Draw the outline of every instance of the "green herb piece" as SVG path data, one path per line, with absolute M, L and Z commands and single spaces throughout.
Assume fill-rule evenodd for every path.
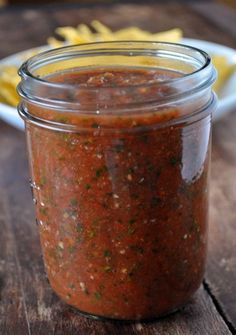
M 157 252 L 158 254 L 158 250 L 159 249 L 155 248 L 150 249 L 152 250 L 152 252 L 156 254 Z
M 136 273 L 140 265 L 135 263 L 135 264 L 132 265 L 128 272 L 128 275 L 130 278 L 134 276 Z
M 117 154 L 118 153 L 124 152 L 124 148 L 123 144 L 118 144 L 114 145 L 114 150 Z
M 112 267 L 110 266 L 105 266 L 104 268 L 104 272 L 111 272 L 112 271 Z
M 130 195 L 132 199 L 138 199 L 139 197 L 140 196 L 136 193 L 134 193 Z
M 190 225 L 190 232 L 200 233 L 198 232 L 200 232 L 200 228 L 198 223 L 196 219 L 194 218 L 192 218 Z
M 107 170 L 107 167 L 105 166 L 98 168 L 95 172 L 96 177 L 98 178 L 102 176 Z
M 157 206 L 161 203 L 161 199 L 158 197 L 154 196 L 153 198 L 152 196 L 151 203 L 151 207 L 153 207 Z
M 175 167 L 176 166 L 180 164 L 181 163 L 181 159 L 179 157 L 171 156 L 169 161 L 170 165 Z
M 104 257 L 111 257 L 111 253 L 110 250 L 104 250 Z
M 147 165 L 147 170 L 150 172 L 152 172 L 155 168 L 153 164 L 149 162 Z
M 84 229 L 83 228 L 82 224 L 78 223 L 76 225 L 76 230 L 78 233 L 82 233 Z
M 135 172 L 134 168 L 130 167 L 129 166 L 128 171 L 129 174 L 133 174 Z
M 76 198 L 72 198 L 70 201 L 71 206 L 77 206 L 78 204 L 78 200 Z
M 99 284 L 99 290 L 102 291 L 103 291 L 105 287 L 104 284 Z
M 73 283 L 69 283 L 68 286 L 69 288 L 73 290 L 74 288 L 75 290 L 75 285 Z
M 42 187 L 47 183 L 47 180 L 45 176 L 41 176 L 39 186 Z
M 94 294 L 95 299 L 97 300 L 101 300 L 102 296 L 100 292 L 96 291 Z
M 76 238 L 76 242 L 79 244 L 83 241 L 83 237 L 81 236 L 80 236 Z
M 128 235 L 133 235 L 135 233 L 136 229 L 129 227 L 127 231 Z
M 147 142 L 148 144 L 149 136 L 146 134 L 144 134 L 140 136 L 140 140 L 144 143 L 146 144 Z
M 95 237 L 96 236 L 96 232 L 94 230 L 90 230 L 89 232 L 88 230 L 88 237 L 91 238 Z
M 70 135 L 66 133 L 62 133 L 62 139 L 66 142 L 68 142 L 70 138 Z
M 136 223 L 136 220 L 133 218 L 134 219 L 130 219 L 128 223 L 130 225 L 132 225 Z
M 73 254 L 76 249 L 77 248 L 73 245 L 68 247 L 68 252 L 71 254 Z
M 54 117 L 54 121 L 62 123 L 67 123 L 69 121 L 68 117 L 67 117 L 63 115 L 59 115 Z
M 96 228 L 98 225 L 100 220 L 98 219 L 100 218 L 95 218 L 94 220 L 93 218 L 92 225 L 92 226 Z
M 91 185 L 89 184 L 85 184 L 85 189 L 87 190 L 91 189 Z
M 48 209 L 45 207 L 40 207 L 39 210 L 41 214 L 46 215 L 47 215 Z
M 143 247 L 142 247 L 138 245 L 131 245 L 130 248 L 131 250 L 139 254 L 143 254 L 144 252 L 144 251 Z
M 90 126 L 93 128 L 99 128 L 99 124 L 95 122 Z
M 182 183 L 182 184 L 179 188 L 179 193 L 185 197 L 188 199 L 186 200 L 191 200 L 198 196 L 199 193 L 196 190 L 186 183 Z

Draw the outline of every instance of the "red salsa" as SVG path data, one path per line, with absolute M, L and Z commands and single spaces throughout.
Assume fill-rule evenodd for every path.
M 139 103 L 143 100 L 162 99 L 176 93 L 160 83 L 181 74 L 151 70 L 110 68 L 67 72 L 46 79 L 53 82 L 78 85 L 78 93 L 67 97 L 72 101 L 78 100 L 82 105 L 93 101 L 92 89 L 106 89 L 110 96 L 109 108 L 104 102 L 103 110 L 92 114 L 47 109 L 27 103 L 31 115 L 52 122 L 53 127 L 47 128 L 27 122 L 27 136 L 31 162 L 32 186 L 36 205 L 37 219 L 46 269 L 51 286 L 64 301 L 84 312 L 99 316 L 120 319 L 149 319 L 169 313 L 186 303 L 199 286 L 203 276 L 206 254 L 208 198 L 208 171 L 210 132 L 209 115 L 194 122 L 175 122 L 178 118 L 195 111 L 184 108 L 181 104 L 167 108 L 152 107 L 149 111 L 142 110 Z M 112 89 L 130 86 L 136 87 L 131 95 L 118 94 Z M 125 104 L 134 106 L 132 113 L 115 113 L 111 111 Z M 79 93 L 81 88 L 91 88 L 91 92 L 83 95 Z M 76 130 L 66 130 L 66 125 L 74 125 Z M 143 86 L 147 80 L 157 85 Z

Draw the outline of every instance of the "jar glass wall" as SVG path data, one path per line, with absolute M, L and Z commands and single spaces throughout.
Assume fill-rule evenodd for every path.
M 22 80 L 18 90 L 23 99 L 18 110 L 25 121 L 34 200 L 45 265 L 50 283 L 55 292 L 67 303 L 88 314 L 104 317 L 127 320 L 151 319 L 170 313 L 185 304 L 199 287 L 204 273 L 207 243 L 208 197 L 208 176 L 210 156 L 211 114 L 215 105 L 215 97 L 210 88 L 216 76 L 209 58 L 204 52 L 186 46 L 163 43 L 135 42 L 109 42 L 62 48 L 47 52 L 31 58 L 20 70 Z

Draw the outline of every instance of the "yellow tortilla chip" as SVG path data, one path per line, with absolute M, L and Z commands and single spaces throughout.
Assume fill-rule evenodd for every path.
M 133 26 L 124 28 L 113 32 L 109 27 L 96 20 L 91 22 L 91 26 L 94 31 L 87 25 L 83 24 L 79 24 L 76 28 L 68 26 L 66 27 L 60 27 L 56 29 L 56 33 L 64 39 L 64 42 L 54 37 L 48 37 L 48 44 L 54 48 L 60 47 L 66 45 L 86 43 L 101 41 L 128 40 L 158 41 L 175 42 L 175 43 L 180 41 L 182 37 L 182 31 L 178 28 L 154 34 Z M 0 102 L 6 103 L 10 105 L 15 106 L 19 103 L 19 98 L 16 92 L 16 87 L 19 83 L 20 79 L 17 73 L 17 67 L 13 66 L 4 66 L 0 68 Z M 215 91 L 218 92 L 235 69 L 236 65 L 229 64 L 227 58 L 223 56 L 217 55 L 213 57 L 213 62 L 218 72 L 218 79 L 214 86 Z M 149 65 L 149 60 L 144 57 L 141 63 L 145 65 Z M 115 60 L 119 62 L 118 55 Z M 26 58 L 32 55 L 27 54 Z M 104 57 L 103 62 L 107 61 Z M 130 64 L 132 64 L 132 60 L 130 60 Z M 53 63 L 52 65 L 52 71 L 53 69 Z
M 227 57 L 219 55 L 215 55 L 212 57 L 212 61 L 217 70 L 218 76 L 217 80 L 214 85 L 213 87 L 216 93 L 220 93 L 219 92 L 224 84 L 235 70 L 236 70 L 236 64 L 232 64 L 228 61 Z

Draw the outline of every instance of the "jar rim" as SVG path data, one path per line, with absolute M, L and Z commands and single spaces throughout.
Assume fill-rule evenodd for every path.
M 41 105 L 62 110 L 77 110 L 80 105 L 79 101 L 68 102 L 66 99 L 59 101 L 58 97 L 54 96 L 56 90 L 60 90 L 61 94 L 74 90 L 85 93 L 88 92 L 96 93 L 97 91 L 101 92 L 112 91 L 120 89 L 125 90 L 134 90 L 141 87 L 143 88 L 167 85 L 168 86 L 177 88 L 176 95 L 158 98 L 158 103 L 165 104 L 165 100 L 170 100 L 189 95 L 209 87 L 215 80 L 216 74 L 209 55 L 206 52 L 194 47 L 178 43 L 147 41 L 109 41 L 105 42 L 99 42 L 66 46 L 55 49 L 51 49 L 40 53 L 30 58 L 23 63 L 19 70 L 19 74 L 21 77 L 21 81 L 17 89 L 19 94 L 22 98 L 35 103 Z M 96 55 L 104 55 L 112 52 L 114 56 L 124 54 L 129 56 L 140 55 L 141 51 L 143 56 L 164 57 L 173 57 L 173 55 L 178 55 L 182 61 L 190 62 L 190 60 L 198 62 L 198 66 L 194 71 L 187 73 L 181 73 L 181 76 L 161 81 L 153 81 L 135 85 L 119 86 L 112 87 L 112 86 L 97 87 L 91 86 L 83 87 L 73 84 L 53 82 L 40 77 L 32 72 L 41 68 L 46 64 L 52 64 L 57 61 L 71 60 L 72 58 L 89 57 Z M 39 94 L 38 86 L 50 92 L 49 98 Z M 136 68 L 153 69 L 156 67 L 143 67 L 138 64 Z M 144 101 L 144 103 L 155 102 L 155 96 L 152 101 Z M 189 88 L 183 92 L 184 86 Z M 95 67 L 99 69 L 99 65 Z M 191 82 L 191 86 L 187 84 Z
M 86 43 L 60 47 L 59 48 L 51 49 L 41 52 L 31 57 L 21 65 L 18 72 L 21 77 L 25 79 L 30 78 L 35 80 L 39 82 L 46 83 L 52 87 L 61 87 L 61 86 L 70 88 L 76 86 L 75 84 L 61 83 L 51 82 L 34 75 L 30 70 L 29 67 L 33 65 L 34 61 L 36 61 L 40 57 L 53 55 L 54 51 L 69 51 L 78 47 L 94 46 L 93 52 L 97 46 L 103 45 L 105 46 L 111 44 L 113 45 L 122 43 L 123 44 L 128 44 L 130 47 L 130 43 L 138 45 L 142 45 L 146 43 L 159 46 L 174 46 L 184 48 L 195 51 L 202 55 L 204 57 L 205 61 L 200 68 L 190 73 L 183 74 L 178 78 L 174 78 L 163 80 L 162 83 L 167 83 L 175 81 L 181 81 L 188 77 L 192 76 L 201 71 L 211 64 L 211 57 L 204 51 L 200 49 L 186 44 L 169 42 L 148 41 L 112 41 L 100 42 Z M 136 86 L 146 86 L 154 84 L 148 82 L 144 84 L 133 85 Z M 113 49 L 109 48 L 107 49 L 101 49 L 100 52 L 109 51 Z M 85 90 L 91 90 L 95 88 L 91 86 L 87 86 Z M 122 87 L 129 87 L 128 86 L 122 85 Z M 114 87 L 109 87 L 110 90 Z M 103 90 L 103 87 L 99 88 Z

